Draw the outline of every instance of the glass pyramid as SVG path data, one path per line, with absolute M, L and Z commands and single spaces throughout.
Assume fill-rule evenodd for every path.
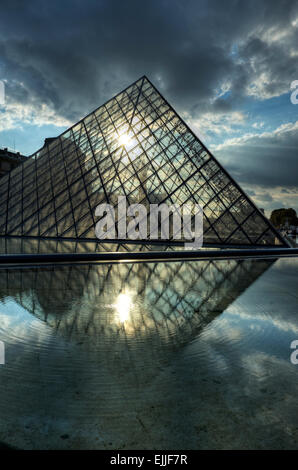
M 92 240 L 96 241 L 95 228 L 98 218 L 95 214 L 96 206 L 106 202 L 116 207 L 119 196 L 126 196 L 127 204 L 140 203 L 146 205 L 164 203 L 168 205 L 200 204 L 204 212 L 204 245 L 272 246 L 277 244 L 287 246 L 284 240 L 238 185 L 210 153 L 148 79 L 144 76 L 31 156 L 28 160 L 1 178 L 0 197 L 0 235 L 69 239 Z

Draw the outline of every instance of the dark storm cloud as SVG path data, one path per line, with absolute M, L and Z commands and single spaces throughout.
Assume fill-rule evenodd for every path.
M 103 1 L 34 1 L 27 2 L 10 0 L 9 2 L 1 2 L 0 33 L 0 74 L 16 83 L 7 87 L 10 99 L 25 103 L 41 100 L 50 105 L 61 115 L 74 120 L 93 109 L 116 92 L 143 74 L 148 75 L 180 110 L 187 110 L 193 117 L 207 111 L 222 112 L 238 105 L 251 81 L 260 73 L 267 72 L 273 83 L 265 85 L 265 92 L 277 93 L 290 82 L 289 73 L 293 75 L 294 59 L 286 53 L 287 43 L 278 46 L 267 42 L 263 32 L 276 27 L 287 28 L 296 14 L 294 1 L 240 1 L 200 1 L 152 0 L 148 2 L 115 0 Z M 230 82 L 231 92 L 229 99 L 216 98 L 215 91 L 225 82 Z M 17 86 L 17 82 L 23 82 L 20 90 Z M 284 58 L 280 62 L 281 52 Z
M 286 186 L 289 188 L 298 188 L 298 120 L 296 124 L 290 124 L 283 126 L 271 133 L 265 133 L 258 135 L 243 136 L 243 138 L 233 139 L 218 147 L 215 151 L 215 155 L 219 157 L 226 167 L 234 176 L 238 182 L 243 184 L 250 183 L 266 187 Z
M 29 2 L 11 0 L 1 2 L 0 21 L 0 77 L 7 80 L 7 101 L 37 108 L 42 103 L 73 123 L 142 75 L 148 75 L 179 112 L 187 112 L 188 116 L 197 119 L 208 113 L 212 115 L 245 109 L 245 99 L 250 95 L 262 100 L 288 92 L 291 81 L 297 79 L 297 58 L 295 54 L 298 41 L 297 2 L 290 0 L 217 1 L 151 0 L 145 3 L 139 0 L 55 1 L 33 0 Z M 297 186 L 297 129 L 260 137 L 253 136 L 233 145 L 226 144 L 216 153 L 240 182 L 252 182 L 270 187 L 276 185 Z

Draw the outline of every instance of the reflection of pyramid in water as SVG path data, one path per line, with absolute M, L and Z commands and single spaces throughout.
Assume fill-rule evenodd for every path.
M 33 423 L 37 438 L 44 449 L 52 435 L 60 439 L 62 422 L 64 432 L 75 433 L 73 448 L 84 445 L 90 450 L 93 436 L 114 436 L 130 436 L 130 428 L 139 441 L 140 431 L 145 421 L 145 433 L 151 434 L 152 429 L 143 418 L 153 408 L 158 410 L 152 416 L 152 422 L 162 423 L 169 434 L 171 422 L 176 430 L 183 419 L 183 432 L 199 422 L 193 416 L 194 393 L 207 381 L 207 387 L 200 396 L 202 406 L 206 407 L 206 392 L 218 400 L 219 390 L 229 378 L 236 361 L 236 370 L 241 374 L 240 359 L 233 346 L 234 319 L 229 319 L 229 314 L 220 321 L 219 315 L 272 264 L 273 260 L 214 260 L 198 262 L 128 263 L 27 268 L 0 269 L 0 299 L 9 305 L 19 303 L 31 315 L 10 306 L 9 321 L 2 324 L 1 332 L 9 347 L 8 374 L 3 378 L 6 368 L 1 370 L 0 390 L 1 394 L 0 411 L 8 442 L 11 435 L 15 439 L 16 417 L 23 423 Z M 131 297 L 131 311 L 127 312 L 127 303 L 119 304 L 119 294 Z M 190 403 L 189 413 L 180 412 L 183 399 Z M 19 448 L 23 448 L 24 430 L 22 425 Z M 192 378 L 195 374 L 200 384 L 193 389 Z M 214 390 L 215 376 L 224 382 Z M 11 432 L 6 432 L 8 419 L 12 423 Z M 236 311 L 241 316 L 243 309 L 240 302 Z M 211 333 L 199 339 L 205 328 Z M 121 442 L 113 441 L 116 448 L 122 448 Z M 177 401 L 179 406 L 173 413 L 173 406 Z M 163 443 L 162 448 L 172 447 Z M 219 370 L 224 362 L 224 371 Z
M 95 239 L 95 227 L 97 220 L 95 210 L 98 204 L 107 202 L 115 206 L 119 196 L 126 196 L 128 204 L 139 202 L 145 205 L 150 203 L 183 204 L 200 204 L 204 211 L 204 244 L 249 245 L 286 244 L 268 221 L 164 99 L 146 77 L 143 77 L 37 152 L 27 161 L 1 179 L 0 198 L 0 234 L 7 235 L 41 237 L 60 237 L 72 239 Z
M 114 345 L 129 336 L 141 346 L 144 341 L 159 348 L 163 342 L 178 344 L 191 339 L 203 327 L 220 314 L 260 276 L 270 267 L 275 260 L 211 260 L 213 261 L 164 263 L 128 264 L 124 263 L 81 266 L 66 266 L 20 270 L 16 269 L 0 269 L 0 300 L 4 300 L 6 296 L 12 297 L 28 311 L 71 340 L 79 339 L 86 343 L 97 341 L 107 347 L 103 339 L 109 339 Z

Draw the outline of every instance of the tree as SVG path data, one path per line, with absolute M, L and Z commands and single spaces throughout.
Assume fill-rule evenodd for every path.
M 294 209 L 290 208 L 286 209 L 282 208 L 281 209 L 277 209 L 272 211 L 270 218 L 271 223 L 276 227 L 278 228 L 285 225 L 286 224 L 291 225 L 298 226 L 298 220 L 296 212 Z

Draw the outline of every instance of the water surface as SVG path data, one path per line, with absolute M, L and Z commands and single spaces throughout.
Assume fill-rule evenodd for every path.
M 290 342 L 298 338 L 298 258 L 273 260 L 232 260 L 100 265 L 81 265 L 0 270 L 0 340 L 5 342 L 6 364 L 0 366 L 0 441 L 21 448 L 165 449 L 298 448 L 298 366 L 290 362 Z

